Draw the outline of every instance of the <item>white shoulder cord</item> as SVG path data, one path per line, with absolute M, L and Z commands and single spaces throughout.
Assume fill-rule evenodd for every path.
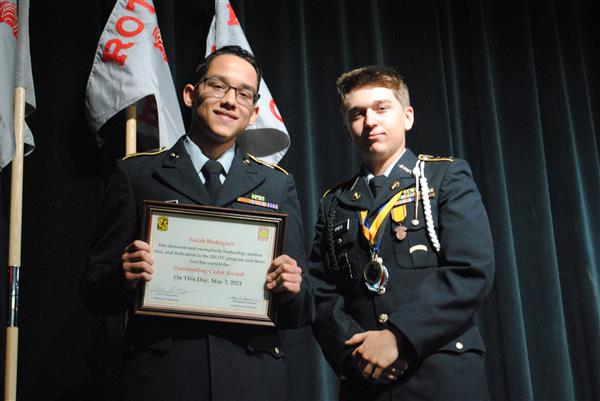
M 421 184 L 421 197 L 423 202 L 423 206 L 427 231 L 431 241 L 438 254 L 441 248 L 441 247 L 436 233 L 434 227 L 429 196 L 429 191 L 428 182 L 424 173 L 425 161 L 418 160 L 412 172 L 417 182 Z M 415 201 L 418 205 L 418 184 L 415 196 Z

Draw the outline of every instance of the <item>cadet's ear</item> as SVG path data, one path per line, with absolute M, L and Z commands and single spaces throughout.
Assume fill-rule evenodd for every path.
M 259 110 L 259 106 L 255 106 L 250 117 L 249 123 L 248 125 L 250 126 L 254 124 L 258 116 Z
M 186 84 L 183 90 L 183 101 L 186 106 L 187 107 L 191 108 L 192 107 L 195 96 L 195 87 L 191 84 Z
M 412 106 L 409 106 L 405 108 L 404 112 L 405 116 L 404 125 L 405 131 L 409 131 L 412 127 L 414 123 L 414 110 Z

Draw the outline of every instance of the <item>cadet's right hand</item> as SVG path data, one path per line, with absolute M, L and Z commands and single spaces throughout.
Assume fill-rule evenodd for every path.
M 388 384 L 397 380 L 398 376 L 402 375 L 407 367 L 407 363 L 399 356 L 403 343 L 403 337 L 398 337 L 389 329 L 362 332 L 355 334 L 349 339 L 345 341 L 346 345 L 356 346 L 352 353 L 352 363 L 359 374 L 363 376 L 366 380 L 373 382 L 380 382 Z
M 154 262 L 152 257 L 149 252 L 151 247 L 145 242 L 140 240 L 136 240 L 126 247 L 124 252 L 121 257 L 123 271 L 127 287 L 134 290 L 138 282 L 143 281 L 151 281 L 153 272 L 154 272 L 153 265 Z

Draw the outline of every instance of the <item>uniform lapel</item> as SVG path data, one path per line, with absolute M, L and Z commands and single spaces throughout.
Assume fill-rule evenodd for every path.
M 407 148 L 404 154 L 392 169 L 388 178 L 373 203 L 374 209 L 377 210 L 392 197 L 399 192 L 415 185 L 415 180 L 413 175 L 409 172 L 414 166 L 417 160 L 416 156 Z
M 253 162 L 243 154 L 239 147 L 236 147 L 235 155 L 230 169 L 216 201 L 216 206 L 225 206 L 235 201 L 238 197 L 251 191 L 265 181 L 265 176 L 259 169 L 257 164 Z
M 417 158 L 411 150 L 407 148 L 404 154 L 393 168 L 384 186 L 376 199 L 373 199 L 370 189 L 361 172 L 351 180 L 353 184 L 339 195 L 339 201 L 346 206 L 363 210 L 377 211 L 381 206 L 393 196 L 402 190 L 415 186 L 415 181 L 414 177 L 410 171 L 414 168 Z
M 369 210 L 372 204 L 373 199 L 370 190 L 363 177 L 360 173 L 351 180 L 352 184 L 349 188 L 344 190 L 338 197 L 340 203 L 350 208 L 354 208 L 364 210 Z
M 155 172 L 166 185 L 185 196 L 200 204 L 210 204 L 210 199 L 209 195 L 200 179 L 186 150 L 183 141 L 183 136 L 167 154 L 161 167 L 155 168 Z

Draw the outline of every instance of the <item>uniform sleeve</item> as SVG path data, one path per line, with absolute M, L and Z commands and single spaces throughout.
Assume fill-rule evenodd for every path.
M 354 347 L 345 346 L 344 342 L 357 333 L 365 331 L 345 310 L 343 297 L 339 292 L 335 278 L 331 273 L 327 265 L 326 248 L 326 216 L 324 204 L 326 201 L 322 200 L 319 207 L 318 219 L 315 228 L 315 235 L 309 262 L 310 282 L 316 307 L 315 320 L 313 326 L 313 330 L 327 360 L 337 373 L 341 374 L 344 362 Z
M 494 259 L 492 239 L 487 215 L 467 163 L 461 160 L 457 160 L 449 164 L 439 189 L 438 234 L 441 246 L 440 257 L 440 266 L 430 268 L 408 301 L 397 306 L 390 318 L 390 323 L 406 337 L 418 356 L 433 352 L 459 334 L 462 327 L 469 322 L 490 290 L 494 274 Z
M 125 289 L 121 263 L 121 256 L 126 246 L 139 236 L 137 229 L 137 220 L 138 212 L 129 178 L 123 167 L 122 163 L 118 163 L 116 171 L 109 181 L 104 197 L 102 210 L 99 217 L 95 238 L 80 285 L 80 296 L 85 306 L 94 313 L 116 314 L 122 312 L 132 305 L 135 293 Z
M 279 328 L 297 328 L 312 322 L 314 315 L 314 306 L 306 275 L 307 258 L 303 240 L 304 236 L 301 213 L 294 179 L 292 175 L 288 175 L 285 187 L 284 200 L 280 211 L 287 214 L 286 229 L 283 252 L 296 260 L 298 266 L 302 268 L 302 281 L 300 293 L 295 296 L 291 301 L 279 304 L 278 325 Z

